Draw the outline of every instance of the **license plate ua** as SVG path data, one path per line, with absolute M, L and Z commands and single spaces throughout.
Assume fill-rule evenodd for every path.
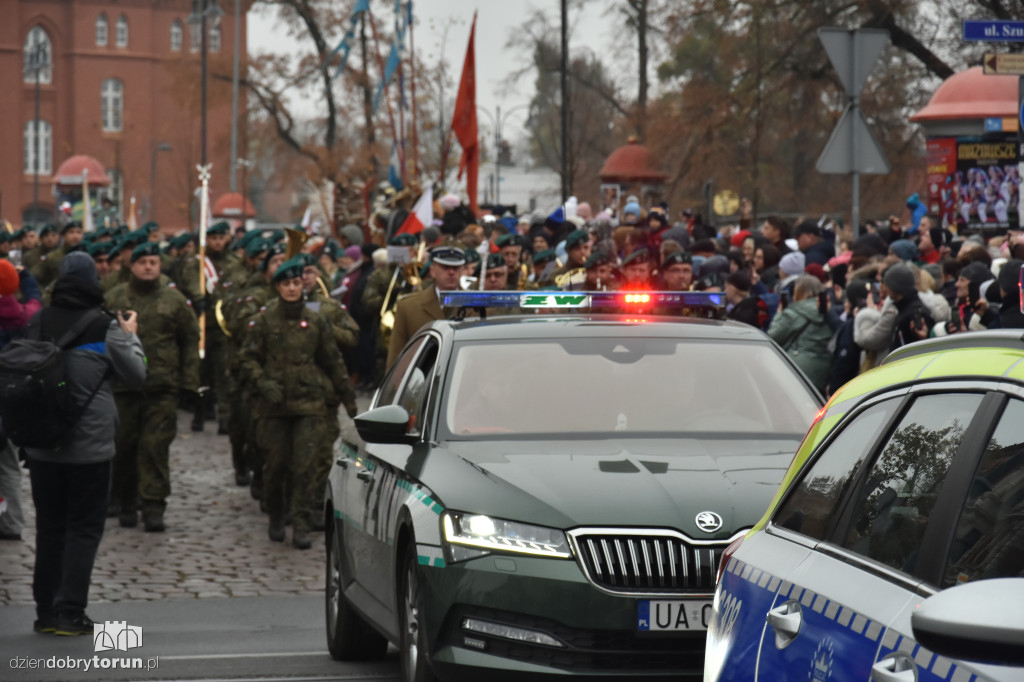
M 651 632 L 706 631 L 712 615 L 712 602 L 704 600 L 638 600 L 637 631 Z

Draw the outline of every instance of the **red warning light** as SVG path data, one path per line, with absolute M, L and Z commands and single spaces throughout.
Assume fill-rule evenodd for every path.
M 626 303 L 650 303 L 650 294 L 626 294 L 624 298 Z

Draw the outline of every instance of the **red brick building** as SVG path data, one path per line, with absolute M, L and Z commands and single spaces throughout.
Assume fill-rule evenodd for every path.
M 108 190 L 126 218 L 130 199 L 134 194 L 140 220 L 156 220 L 169 233 L 186 227 L 197 212 L 193 205 L 201 147 L 201 30 L 189 21 L 193 0 L 0 0 L 0 92 L 5 94 L 0 119 L 0 214 L 17 225 L 32 218 L 35 177 L 35 113 L 38 71 L 39 135 L 38 217 L 51 220 L 55 209 L 54 174 L 64 159 L 80 153 L 99 159 L 114 182 Z M 208 112 L 207 159 L 212 165 L 212 199 L 227 191 L 229 182 L 232 64 L 235 0 L 218 0 L 222 15 L 218 22 L 208 18 Z M 241 73 L 245 74 L 247 0 L 242 5 L 239 48 Z M 50 67 L 32 70 L 33 55 L 46 54 Z M 240 102 L 240 121 L 245 121 L 244 91 Z M 240 150 L 244 150 L 244 126 L 240 125 Z

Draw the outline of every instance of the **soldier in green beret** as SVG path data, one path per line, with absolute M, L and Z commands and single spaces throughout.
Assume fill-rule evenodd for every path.
M 46 225 L 38 232 L 38 238 L 34 245 L 24 244 L 24 248 L 22 260 L 24 267 L 34 274 L 38 269 L 44 255 L 57 247 L 59 240 L 59 234 L 55 225 L 51 223 Z
M 590 236 L 586 231 L 577 229 L 572 232 L 566 237 L 565 246 L 567 257 L 567 262 L 551 273 L 551 279 L 559 283 L 564 276 L 578 270 L 582 271 L 584 265 L 592 250 Z
M 297 258 L 285 262 L 275 272 L 272 281 L 278 296 L 268 304 L 266 310 L 251 320 L 241 356 L 241 369 L 246 384 L 257 388 L 256 414 L 260 439 L 266 454 L 263 480 L 265 501 L 270 520 L 268 535 L 275 543 L 285 540 L 285 514 L 290 511 L 293 525 L 292 546 L 301 549 L 310 548 L 310 509 L 322 494 L 322 484 L 315 481 L 316 450 L 322 446 L 327 404 L 332 392 L 340 398 L 350 416 L 356 413 L 355 397 L 332 331 L 324 318 L 304 305 L 302 276 L 305 263 Z
M 508 268 L 508 283 L 506 288 L 512 290 L 524 290 L 528 274 L 527 266 L 521 261 L 524 241 L 520 235 L 513 233 L 507 233 L 497 238 L 496 244 Z
M 634 289 L 638 290 L 653 289 L 652 274 L 652 264 L 650 251 L 645 248 L 639 248 L 623 258 L 622 271 L 623 278 L 622 289 Z
M 551 282 L 551 274 L 557 266 L 557 256 L 554 249 L 543 249 L 535 254 L 532 260 L 532 272 L 529 278 L 529 289 L 536 289 L 542 286 L 548 286 Z
M 108 292 L 115 287 L 130 281 L 131 277 L 130 259 L 134 249 L 144 242 L 136 232 L 130 232 L 119 239 L 117 243 L 112 247 L 108 255 L 110 266 L 108 274 L 100 279 L 100 285 L 104 292 Z
M 142 391 L 130 391 L 123 387 L 115 387 L 115 396 L 119 417 L 112 477 L 112 502 L 119 507 L 119 521 L 122 526 L 132 527 L 137 524 L 136 499 L 141 500 L 144 529 L 152 533 L 165 530 L 164 513 L 170 491 L 169 448 L 177 433 L 177 408 L 180 390 L 195 391 L 199 388 L 198 326 L 189 304 L 179 290 L 161 283 L 159 244 L 146 243 L 134 248 L 130 257 L 131 281 L 114 287 L 106 295 L 106 307 L 113 311 L 137 311 L 139 321 L 139 336 L 147 357 L 147 376 Z
M 83 242 L 84 234 L 81 224 L 77 222 L 70 222 L 61 229 L 61 245 L 42 256 L 33 273 L 40 286 L 44 288 L 56 280 L 60 262 L 66 254 L 76 249 Z

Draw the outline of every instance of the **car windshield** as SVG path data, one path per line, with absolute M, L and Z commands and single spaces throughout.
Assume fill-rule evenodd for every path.
M 586 338 L 457 343 L 454 352 L 442 415 L 442 430 L 453 439 L 502 438 L 510 434 L 527 437 L 588 436 L 605 437 L 690 434 L 804 434 L 820 406 L 817 398 L 774 347 L 766 343 L 719 340 L 687 340 L 663 338 Z

